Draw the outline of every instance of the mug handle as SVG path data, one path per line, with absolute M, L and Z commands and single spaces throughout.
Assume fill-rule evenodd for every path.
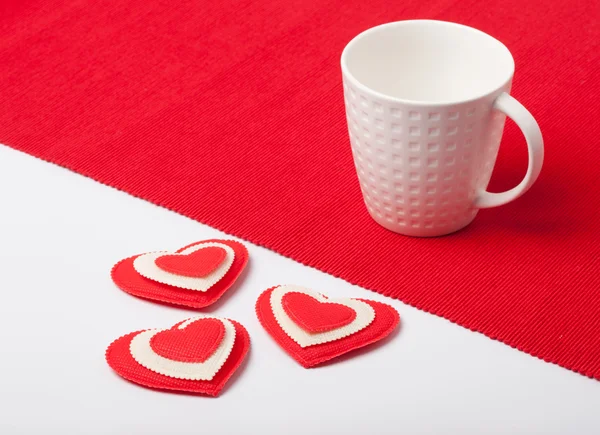
M 498 96 L 494 103 L 494 109 L 501 111 L 511 118 L 523 132 L 527 144 L 528 152 L 528 167 L 524 178 L 517 186 L 507 191 L 499 193 L 494 193 L 483 190 L 479 192 L 475 200 L 475 207 L 480 208 L 488 208 L 503 205 L 514 200 L 523 194 L 531 187 L 538 177 L 542 167 L 544 156 L 544 150 L 542 134 L 538 125 L 531 113 L 520 103 L 514 98 L 505 92 Z

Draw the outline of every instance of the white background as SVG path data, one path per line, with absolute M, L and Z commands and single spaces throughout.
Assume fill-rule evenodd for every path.
M 133 297 L 114 287 L 109 274 L 112 265 L 121 258 L 152 250 L 175 249 L 198 240 L 226 236 L 221 232 L 58 167 L 0 146 L 0 372 L 0 433 L 91 434 L 352 434 L 600 434 L 600 383 L 535 358 L 442 319 L 355 286 L 267 250 L 247 243 L 250 254 L 249 269 L 229 292 L 207 311 L 243 322 L 251 335 L 252 347 L 246 362 L 217 399 L 155 392 L 124 381 L 104 361 L 104 350 L 113 339 L 132 331 L 155 327 L 167 327 L 195 313 L 190 310 L 162 306 Z M 278 347 L 262 329 L 254 314 L 254 302 L 263 289 L 287 282 L 314 288 L 332 296 L 366 297 L 391 304 L 401 313 L 402 328 L 382 343 L 335 363 L 306 371 Z

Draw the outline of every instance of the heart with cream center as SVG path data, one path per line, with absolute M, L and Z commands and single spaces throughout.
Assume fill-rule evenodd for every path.
M 399 323 L 399 316 L 396 310 L 387 304 L 369 300 L 349 298 L 340 298 L 330 299 L 316 291 L 298 286 L 290 285 L 281 285 L 264 291 L 259 297 L 256 304 L 256 313 L 261 324 L 282 348 L 302 365 L 308 368 L 322 363 L 359 348 L 383 339 L 393 331 Z
M 192 393 L 200 393 L 216 396 L 243 360 L 248 350 L 250 341 L 248 333 L 242 325 L 232 320 L 210 316 L 201 316 L 178 323 L 169 329 L 152 329 L 128 334 L 114 341 L 106 350 L 106 361 L 123 378 L 147 387 L 165 390 L 175 390 Z
M 187 306 L 193 308 L 203 308 L 215 302 L 230 288 L 245 268 L 248 260 L 248 252 L 244 245 L 236 241 L 215 239 L 197 242 L 173 252 L 162 251 L 143 254 L 121 260 L 113 268 L 111 272 L 112 279 L 119 288 L 135 296 L 167 303 Z

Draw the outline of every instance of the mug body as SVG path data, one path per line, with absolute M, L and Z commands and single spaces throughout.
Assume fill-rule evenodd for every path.
M 470 223 L 478 213 L 474 203 L 477 192 L 486 188 L 492 173 L 503 131 L 505 115 L 493 109 L 494 100 L 503 92 L 509 92 L 514 68 L 512 57 L 504 45 L 487 34 L 459 24 L 426 20 L 390 23 L 367 30 L 352 40 L 342 54 L 343 85 L 349 134 L 354 161 L 365 204 L 374 220 L 389 230 L 412 236 L 437 236 L 457 231 Z

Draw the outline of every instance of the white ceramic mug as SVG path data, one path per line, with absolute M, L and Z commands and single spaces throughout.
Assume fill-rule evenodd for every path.
M 396 232 L 413 236 L 438 236 L 456 231 L 471 223 L 479 209 L 502 205 L 517 198 L 530 188 L 540 173 L 543 161 L 543 140 L 539 127 L 532 116 L 519 102 L 509 95 L 514 69 L 514 61 L 510 52 L 501 42 L 478 30 L 454 23 L 429 20 L 413 20 L 390 23 L 372 28 L 356 36 L 344 49 L 341 60 L 348 127 L 354 160 L 365 203 L 370 214 L 382 226 Z M 503 131 L 506 114 L 523 130 L 529 153 L 529 165 L 524 179 L 514 188 L 502 193 L 489 193 L 486 189 L 492 173 Z

